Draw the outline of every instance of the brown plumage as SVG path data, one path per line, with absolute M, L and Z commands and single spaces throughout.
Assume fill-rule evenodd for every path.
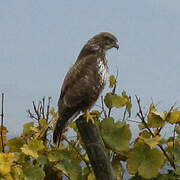
M 62 87 L 60 97 L 58 103 L 59 120 L 57 120 L 53 136 L 54 143 L 56 143 L 61 139 L 62 132 L 66 125 L 68 121 L 73 120 L 81 111 L 85 111 L 90 109 L 94 105 L 102 91 L 105 85 L 107 78 L 108 68 L 106 56 L 106 51 L 114 47 L 118 49 L 119 47 L 117 43 L 117 38 L 111 34 L 106 32 L 104 32 L 96 35 L 85 44 L 80 53 L 74 65 L 70 69 L 66 75 Z

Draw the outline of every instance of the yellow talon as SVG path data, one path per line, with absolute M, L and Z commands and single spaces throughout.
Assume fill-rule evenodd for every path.
M 87 110 L 88 111 L 86 111 L 84 116 L 85 116 L 87 122 L 91 121 L 94 125 L 95 122 L 94 121 L 94 118 L 96 118 L 96 115 L 92 113 Z

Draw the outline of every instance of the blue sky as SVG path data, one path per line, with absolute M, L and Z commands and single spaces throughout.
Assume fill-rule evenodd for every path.
M 94 35 L 105 30 L 112 33 L 120 40 L 120 51 L 111 50 L 108 56 L 109 60 L 110 72 L 115 73 L 117 68 L 119 69 L 118 86 L 118 91 L 126 90 L 134 98 L 135 93 L 141 97 L 145 106 L 150 103 L 152 99 L 162 107 L 167 108 L 176 102 L 179 104 L 180 94 L 180 85 L 179 81 L 180 73 L 180 34 L 179 36 L 180 28 L 180 0 L 174 0 L 171 1 L 167 0 L 116 0 L 112 1 L 108 0 L 101 0 L 97 1 L 87 0 L 60 0 L 49 1 L 47 0 L 20 0 L 16 1 L 11 0 L 7 1 L 0 1 L 0 93 L 5 92 L 5 124 L 10 128 L 10 134 L 15 134 L 19 133 L 23 124 L 28 121 L 26 110 L 30 108 L 33 100 L 37 101 L 44 96 L 51 96 L 53 105 L 56 106 L 59 95 L 60 88 L 65 74 L 69 68 L 74 62 L 80 50 L 86 41 Z

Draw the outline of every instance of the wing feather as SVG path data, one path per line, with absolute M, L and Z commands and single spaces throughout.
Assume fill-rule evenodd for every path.
M 78 61 L 74 64 L 66 75 L 62 86 L 60 98 L 58 104 L 59 104 L 59 108 L 62 108 L 62 112 L 65 107 L 76 107 L 82 109 L 84 107 L 86 108 L 87 105 L 91 104 L 95 101 L 96 101 L 99 95 L 102 90 L 103 89 L 99 87 L 98 81 L 99 83 L 100 79 L 98 72 L 97 59 L 99 58 L 97 54 L 93 54 L 82 58 L 80 61 Z

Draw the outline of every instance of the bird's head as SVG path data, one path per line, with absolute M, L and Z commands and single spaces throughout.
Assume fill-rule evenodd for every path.
M 116 37 L 110 33 L 106 32 L 102 32 L 98 34 L 93 37 L 85 44 L 80 53 L 77 59 L 78 62 L 83 57 L 88 55 L 89 54 L 96 52 L 105 52 L 110 49 L 114 47 L 114 48 L 118 49 L 119 48 L 118 41 Z
M 114 48 L 118 49 L 119 47 L 118 41 L 116 37 L 110 33 L 106 32 L 101 32 L 103 33 L 100 33 L 94 36 L 90 41 L 92 43 L 101 49 L 105 51 L 110 50 L 108 49 Z

